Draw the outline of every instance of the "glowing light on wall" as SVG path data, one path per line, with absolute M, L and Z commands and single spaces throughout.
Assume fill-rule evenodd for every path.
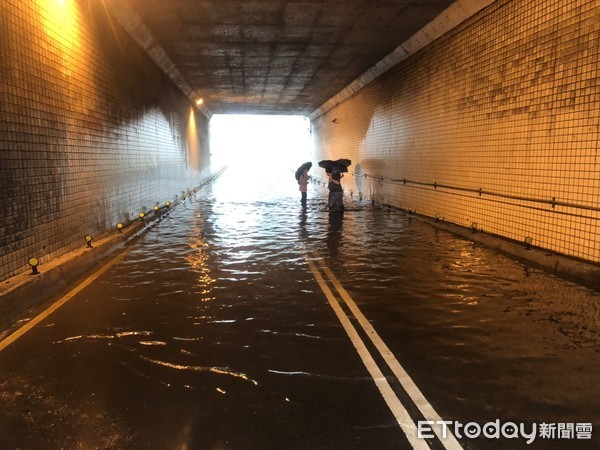
M 88 111 L 96 109 L 97 96 L 89 94 L 89 81 L 91 69 L 96 63 L 89 58 L 94 54 L 95 39 L 93 35 L 89 33 L 89 25 L 85 19 L 86 12 L 81 10 L 83 2 L 79 0 L 33 0 L 35 13 L 30 16 L 33 21 L 31 25 L 35 28 L 36 42 L 39 42 L 36 49 L 36 63 L 43 72 L 52 71 L 60 71 L 64 78 L 55 85 L 55 95 L 59 95 L 58 99 L 68 104 L 68 108 L 85 115 Z M 39 58 L 39 53 L 45 57 Z
M 193 108 L 192 108 L 189 115 L 186 133 L 187 137 L 188 151 L 188 155 L 189 167 L 195 170 L 200 170 L 200 148 L 197 125 L 196 127 L 195 112 Z
M 78 12 L 76 0 L 35 0 L 41 15 L 41 21 L 44 31 L 52 40 L 56 44 L 63 50 L 75 51 L 81 49 L 81 43 L 80 30 L 78 24 Z

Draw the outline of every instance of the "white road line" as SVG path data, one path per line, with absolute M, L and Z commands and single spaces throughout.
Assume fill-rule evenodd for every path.
M 398 398 L 361 339 L 356 330 L 345 313 L 316 266 L 307 258 L 308 264 L 314 276 L 325 295 L 343 327 L 348 335 L 384 399 L 413 448 L 418 450 L 430 448 L 425 440 L 417 438 L 417 427 L 407 411 Z
M 318 256 L 315 252 L 312 252 L 324 272 L 358 321 L 394 374 L 426 420 L 430 420 L 437 424 L 442 420 L 440 416 L 426 399 L 419 389 L 388 347 L 377 333 L 371 324 L 362 313 L 356 304 L 332 272 Z M 443 436 L 443 430 L 441 426 L 437 425 L 431 427 L 446 449 L 451 450 L 462 450 L 462 447 L 448 428 L 445 431 L 445 436 Z

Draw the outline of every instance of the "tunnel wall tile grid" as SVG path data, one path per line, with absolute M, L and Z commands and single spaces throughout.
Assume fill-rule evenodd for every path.
M 357 176 L 344 178 L 346 192 L 384 204 L 388 203 L 432 217 L 438 214 L 445 220 L 470 228 L 474 222 L 479 230 L 523 242 L 526 236 L 533 238 L 533 245 L 592 262 L 600 262 L 599 218 L 600 194 L 600 158 L 598 147 L 600 123 L 600 79 L 598 75 L 600 44 L 600 24 L 596 1 L 508 1 L 500 0 L 372 83 L 359 93 L 312 123 L 318 159 L 346 157 L 353 160 L 352 172 Z M 496 196 L 430 186 L 434 183 L 501 194 Z M 561 206 L 515 199 L 509 196 L 569 203 L 587 208 Z M 403 183 L 405 179 L 427 184 Z
M 66 0 L 62 3 L 32 0 L 4 0 L 0 5 L 0 164 L 0 281 L 28 270 L 28 257 L 37 256 L 44 263 L 85 246 L 84 236 L 89 233 L 97 239 L 114 232 L 117 223 L 132 221 L 143 211 L 147 211 L 197 186 L 209 175 L 208 120 L 192 108 L 190 102 L 178 91 L 140 48 L 110 20 L 100 2 Z

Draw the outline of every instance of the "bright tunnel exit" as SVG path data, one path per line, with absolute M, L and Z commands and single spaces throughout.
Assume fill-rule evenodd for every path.
M 255 115 L 213 115 L 210 124 L 212 163 L 214 168 L 230 164 L 231 170 L 248 170 L 259 174 L 295 170 L 297 166 L 303 162 L 311 160 L 313 152 L 310 131 L 310 122 L 306 116 Z
M 214 171 L 227 165 L 226 173 L 228 197 L 250 200 L 252 197 L 257 199 L 279 195 L 295 195 L 298 191 L 298 185 L 293 174 L 302 163 L 313 160 L 313 144 L 310 131 L 310 120 L 304 116 L 282 115 L 217 115 L 212 116 L 210 123 L 211 147 L 211 165 Z

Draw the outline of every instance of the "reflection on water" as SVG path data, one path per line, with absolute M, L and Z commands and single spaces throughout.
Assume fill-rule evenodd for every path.
M 229 376 L 241 379 L 249 382 L 255 385 L 258 385 L 258 382 L 249 378 L 249 377 L 242 373 L 233 372 L 224 368 L 214 367 L 188 366 L 189 365 L 174 364 L 163 361 L 150 359 L 151 358 L 142 357 L 140 358 L 144 360 L 157 365 L 167 367 L 176 370 L 181 371 L 204 372 L 208 372 L 216 374 Z
M 561 405 L 576 404 L 583 411 L 592 411 L 596 396 L 590 394 L 600 362 L 600 294 L 532 268 L 464 239 L 436 229 L 398 211 L 380 208 L 346 197 L 347 208 L 343 215 L 330 214 L 326 207 L 327 190 L 310 184 L 307 208 L 302 208 L 293 171 L 261 174 L 232 170 L 172 210 L 139 241 L 102 288 L 106 298 L 101 311 L 111 310 L 109 329 L 70 337 L 56 343 L 66 346 L 87 345 L 108 346 L 135 377 L 156 381 L 167 390 L 176 387 L 201 390 L 206 383 L 225 397 L 284 379 L 281 389 L 287 390 L 289 379 L 344 380 L 346 376 L 330 353 L 316 366 L 315 352 L 346 341 L 304 260 L 307 250 L 317 251 L 411 373 L 419 374 L 436 399 L 497 415 L 502 403 L 502 417 L 518 416 L 526 408 L 553 411 Z M 577 379 L 569 368 L 577 367 Z M 355 373 L 347 379 L 361 379 Z M 286 391 L 282 397 L 294 398 Z
M 211 275 L 211 270 L 208 264 L 209 256 L 207 252 L 208 244 L 201 238 L 192 236 L 189 242 L 189 246 L 193 251 L 186 255 L 186 259 L 189 264 L 191 270 L 199 274 L 198 279 L 198 287 L 203 297 L 203 301 L 207 301 L 215 298 L 210 296 L 212 290 L 212 286 L 216 280 Z M 202 232 L 198 229 L 195 231 L 199 234 Z
M 253 416 L 259 424 L 270 424 L 269 433 L 291 429 L 304 438 L 343 428 L 350 434 L 369 427 L 377 430 L 396 427 L 383 415 L 366 424 L 368 414 L 348 426 L 345 405 L 358 404 L 368 396 L 378 410 L 380 398 L 307 266 L 305 256 L 308 251 L 318 253 L 428 398 L 445 409 L 450 420 L 474 421 L 517 418 L 564 422 L 597 422 L 597 374 L 600 367 L 600 295 L 431 226 L 393 209 L 379 208 L 347 197 L 344 215 L 330 214 L 326 206 L 327 190 L 310 184 L 307 207 L 303 209 L 293 171 L 259 174 L 233 170 L 171 210 L 136 243 L 126 257 L 109 271 L 99 286 L 92 285 L 64 309 L 77 312 L 76 319 L 65 319 L 54 328 L 41 329 L 40 335 L 53 332 L 54 348 L 67 364 L 86 372 L 82 379 L 108 377 L 78 394 L 84 400 L 101 385 L 110 387 L 100 403 L 112 412 L 120 394 L 132 395 L 116 417 L 126 416 L 135 426 L 160 423 L 152 438 L 159 439 L 165 429 L 179 429 L 183 415 L 193 418 L 189 426 L 196 430 L 212 428 L 212 417 L 222 417 L 227 424 L 216 427 L 219 438 L 232 426 Z M 278 436 L 268 446 L 252 448 L 280 448 L 286 437 Z M 90 371 L 89 361 L 104 361 L 101 371 Z M 365 439 L 338 448 L 364 448 Z M 334 448 L 318 441 L 303 448 Z M 318 432 L 314 413 L 323 413 Z M 185 448 L 171 443 L 156 448 Z
M 329 220 L 329 225 L 327 231 L 327 246 L 330 256 L 334 258 L 339 255 L 340 246 L 342 245 L 343 229 L 343 212 L 336 211 L 328 212 Z
M 215 183 L 177 207 L 139 243 L 112 284 L 120 286 L 118 300 L 140 300 L 152 297 L 156 303 L 177 301 L 187 305 L 195 313 L 184 315 L 191 325 L 232 323 L 236 320 L 222 313 L 233 306 L 225 302 L 255 302 L 266 296 L 269 290 L 279 290 L 282 295 L 294 295 L 297 287 L 286 282 L 286 274 L 306 273 L 304 253 L 308 248 L 317 250 L 360 296 L 358 301 L 397 313 L 427 308 L 431 323 L 446 324 L 455 329 L 462 327 L 471 329 L 489 322 L 494 317 L 478 317 L 474 324 L 465 316 L 466 308 L 497 315 L 510 312 L 556 324 L 559 331 L 570 338 L 573 345 L 595 345 L 599 343 L 600 307 L 598 294 L 551 276 L 430 226 L 394 210 L 382 209 L 346 197 L 347 211 L 342 215 L 327 212 L 325 190 L 313 184 L 309 185 L 308 206 L 302 209 L 293 171 L 262 174 L 248 173 L 243 167 L 228 170 Z M 220 316 L 204 314 L 209 306 L 205 302 L 219 300 Z M 123 290 L 136 291 L 134 295 L 123 298 Z

